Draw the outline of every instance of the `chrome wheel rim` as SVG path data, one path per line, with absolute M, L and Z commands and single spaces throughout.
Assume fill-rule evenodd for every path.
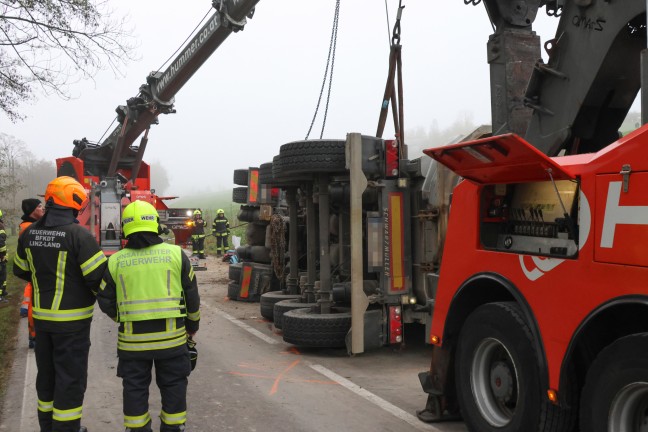
M 502 342 L 493 338 L 486 338 L 480 342 L 474 353 L 471 366 L 471 388 L 474 400 L 483 418 L 493 427 L 503 427 L 509 424 L 514 416 L 518 401 L 519 389 L 518 373 L 511 355 Z
M 637 382 L 624 386 L 615 396 L 612 402 L 608 418 L 608 432 L 648 432 L 648 382 Z

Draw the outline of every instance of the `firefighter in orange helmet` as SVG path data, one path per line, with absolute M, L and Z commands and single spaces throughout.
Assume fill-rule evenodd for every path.
M 31 224 L 42 217 L 44 213 L 44 208 L 40 200 L 36 198 L 23 199 L 21 207 L 24 214 L 21 217 L 22 221 L 19 227 L 19 235 Z M 23 301 L 21 305 L 20 312 L 21 317 L 28 317 L 28 325 L 29 339 L 28 346 L 31 350 L 35 345 L 35 330 L 33 318 L 32 298 L 33 290 L 31 282 L 27 282 L 24 290 Z
M 96 296 L 107 261 L 105 256 L 91 233 L 77 223 L 76 217 L 87 201 L 87 194 L 82 185 L 71 177 L 63 176 L 55 179 L 48 184 L 45 194 L 46 212 L 42 218 L 28 226 L 19 238 L 13 269 L 15 275 L 34 284 L 33 315 L 36 331 L 35 357 L 38 370 L 36 381 L 38 404 L 38 418 L 41 432 L 87 432 L 86 428 L 81 426 L 82 408 L 87 382 L 88 357 L 90 345 L 90 330 Z

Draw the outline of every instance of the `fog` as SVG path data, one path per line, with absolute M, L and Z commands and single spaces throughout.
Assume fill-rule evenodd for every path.
M 178 195 L 232 188 L 232 170 L 271 161 L 283 143 L 305 138 L 312 118 L 324 75 L 335 3 L 331 0 L 261 0 L 244 30 L 231 35 L 175 97 L 177 113 L 159 117 L 160 124 L 151 128 L 145 160 L 155 166 L 162 165 L 168 176 L 169 186 L 164 193 Z M 466 117 L 476 124 L 490 122 L 489 76 L 486 60 L 486 42 L 493 31 L 483 6 L 466 6 L 462 0 L 403 0 L 401 40 L 403 50 L 405 130 L 425 130 L 436 124 L 441 130 Z M 92 81 L 81 82 L 72 87 L 73 100 L 39 96 L 38 102 L 21 110 L 28 119 L 14 124 L 0 114 L 0 131 L 22 140 L 37 157 L 52 160 L 71 155 L 72 140 L 86 137 L 93 142 L 100 139 L 115 117 L 115 108 L 134 96 L 150 71 L 157 69 L 172 55 L 211 7 L 210 0 L 112 0 L 116 15 L 128 14 L 137 44 L 137 61 L 129 63 L 121 76 L 109 71 L 102 72 Z M 349 131 L 375 135 L 387 73 L 391 27 L 387 27 L 385 2 L 374 0 L 342 0 L 332 90 L 324 137 L 343 139 Z M 543 41 L 552 36 L 557 21 L 540 11 L 536 27 Z M 398 1 L 387 0 L 387 9 L 393 26 Z M 318 138 L 321 127 L 321 111 L 310 138 Z M 384 137 L 393 136 L 389 115 Z

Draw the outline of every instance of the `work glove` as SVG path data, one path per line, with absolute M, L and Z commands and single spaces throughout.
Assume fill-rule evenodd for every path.
M 23 318 L 28 316 L 28 309 L 24 307 L 21 307 L 20 310 L 20 316 Z

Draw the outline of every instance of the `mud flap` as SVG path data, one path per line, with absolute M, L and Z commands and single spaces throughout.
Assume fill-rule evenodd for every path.
M 364 311 L 364 349 L 365 351 L 382 347 L 387 339 L 385 336 L 386 330 L 384 327 L 382 310 L 378 309 Z M 350 329 L 345 339 L 348 354 L 352 356 L 351 343 L 351 329 Z

